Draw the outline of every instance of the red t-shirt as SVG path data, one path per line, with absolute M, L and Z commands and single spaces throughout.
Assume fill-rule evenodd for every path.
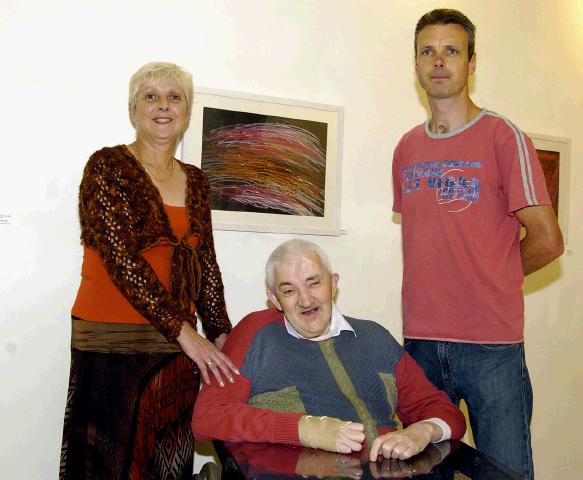
M 523 340 L 524 312 L 522 289 L 523 276 L 519 246 L 521 225 L 513 213 L 524 207 L 550 203 L 543 173 L 531 140 L 507 120 L 492 112 L 484 111 L 461 129 L 442 135 L 430 133 L 427 122 L 406 133 L 396 147 L 393 160 L 394 211 L 402 214 L 404 269 L 402 291 L 405 338 L 484 343 L 515 343 Z

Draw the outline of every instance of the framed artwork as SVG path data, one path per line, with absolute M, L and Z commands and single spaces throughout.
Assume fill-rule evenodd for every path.
M 183 139 L 182 160 L 200 167 L 209 179 L 211 191 L 211 208 L 214 228 L 226 230 L 334 235 L 340 235 L 340 176 L 342 144 L 343 108 L 333 106 L 200 88 L 195 91 L 190 126 Z
M 565 138 L 555 137 L 537 134 L 528 134 L 532 139 L 545 176 L 547 189 L 560 226 L 562 231 L 565 243 L 567 243 L 568 225 L 568 199 L 569 165 L 570 140 Z

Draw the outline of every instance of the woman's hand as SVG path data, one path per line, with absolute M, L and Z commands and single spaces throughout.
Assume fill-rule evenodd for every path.
M 227 333 L 224 333 L 220 335 L 214 340 L 214 343 L 216 347 L 218 350 L 222 350 L 223 347 L 226 342 L 228 335 Z
M 183 351 L 198 367 L 201 373 L 203 380 L 206 384 L 211 384 L 210 373 L 212 373 L 221 387 L 224 387 L 223 375 L 229 382 L 234 383 L 235 379 L 233 374 L 239 375 L 239 371 L 230 359 L 226 355 L 219 351 L 215 345 L 197 333 L 190 324 L 184 322 L 180 334 L 176 339 Z M 226 340 L 226 334 L 223 334 L 217 338 L 216 342 L 220 349 Z

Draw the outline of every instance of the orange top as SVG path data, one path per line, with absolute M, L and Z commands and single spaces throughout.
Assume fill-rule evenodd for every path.
M 84 254 L 81 275 L 82 279 L 72 311 L 72 315 L 87 321 L 114 323 L 147 324 L 151 323 L 135 309 L 115 286 L 107 272 L 101 258 L 96 250 L 84 246 Z M 141 253 L 143 257 L 150 265 L 166 290 L 170 291 L 170 278 L 171 260 L 174 246 L 165 243 L 161 243 Z M 186 208 L 168 205 L 164 205 L 173 232 L 178 238 L 182 238 L 188 231 L 188 221 Z

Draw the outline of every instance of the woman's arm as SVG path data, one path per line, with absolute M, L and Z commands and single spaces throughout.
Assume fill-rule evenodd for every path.
M 191 194 L 194 198 L 190 199 L 192 203 L 193 215 L 199 216 L 201 235 L 201 242 L 198 252 L 202 273 L 200 294 L 195 304 L 203 325 L 207 338 L 213 341 L 222 334 L 230 332 L 231 327 L 226 308 L 224 297 L 224 290 L 221 273 L 216 258 L 212 227 L 210 200 L 210 187 L 206 177 L 201 171 L 195 171 L 198 175 L 194 182 Z

